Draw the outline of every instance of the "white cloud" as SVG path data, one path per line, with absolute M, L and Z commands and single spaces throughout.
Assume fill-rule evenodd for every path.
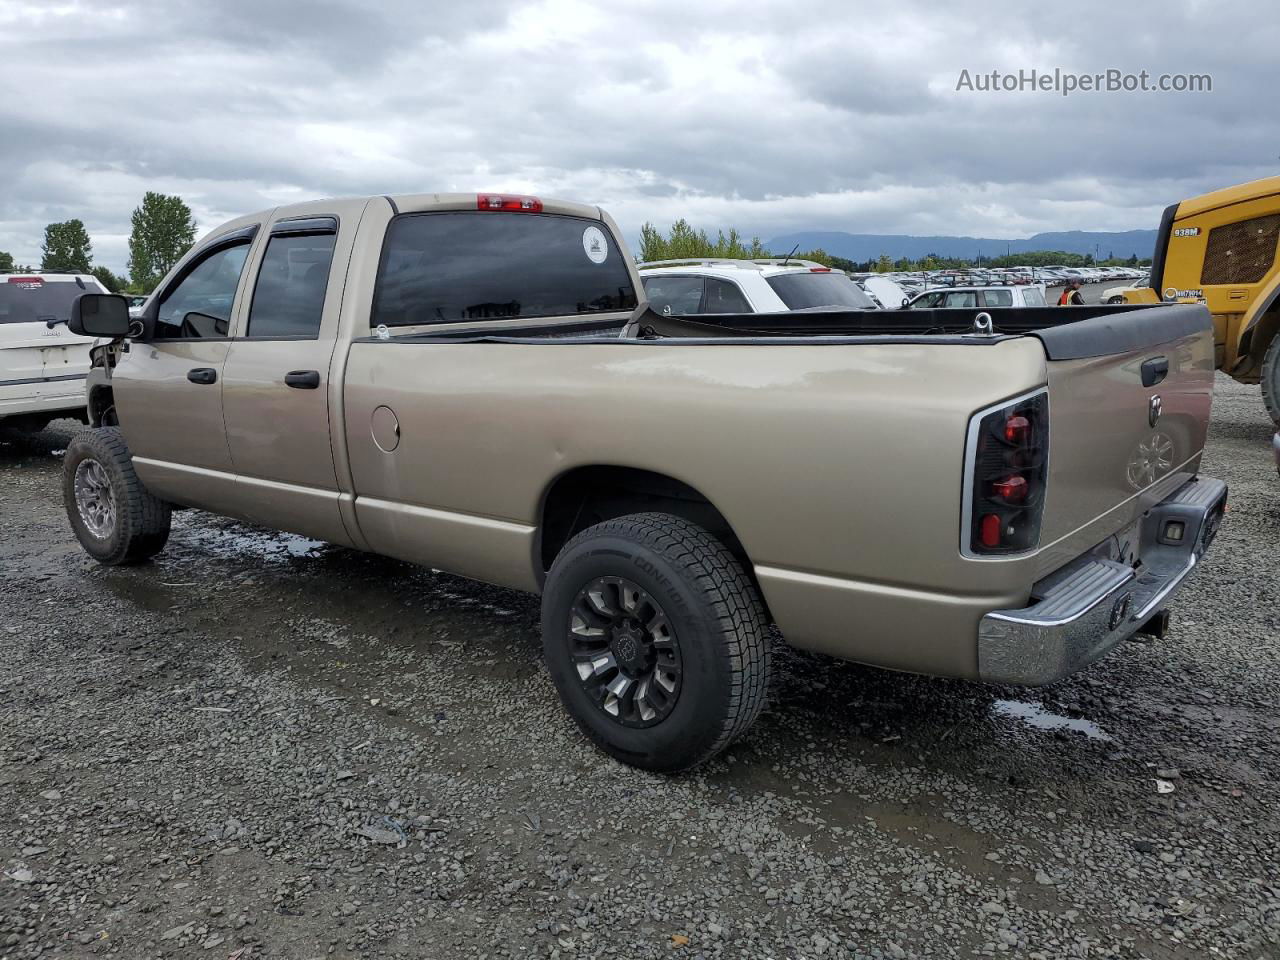
M 90 229 L 99 263 L 124 268 L 129 214 L 147 188 L 184 195 L 206 229 L 234 215 L 293 199 L 331 195 L 433 190 L 508 189 L 596 202 L 611 210 L 631 236 L 646 219 L 663 225 L 681 215 L 708 229 L 730 226 L 764 237 L 806 229 L 1009 237 L 1060 229 L 1124 229 L 1153 226 L 1163 205 L 1201 191 L 1275 172 L 1279 121 L 1265 107 L 1280 26 L 1262 3 L 1120 5 L 1084 2 L 1067 9 L 998 2 L 803 9 L 660 0 L 623 5 L 557 0 L 520 4 L 481 0 L 462 5 L 389 0 L 374 6 L 347 0 L 32 4 L 0 0 L 0 179 L 0 248 L 35 261 L 45 223 L 78 215 Z M 1034 68 L 1084 72 L 1106 69 L 1212 73 L 1212 94 L 957 93 L 958 72 Z

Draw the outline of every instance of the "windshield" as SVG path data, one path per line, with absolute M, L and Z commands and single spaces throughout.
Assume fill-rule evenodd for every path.
M 76 297 L 85 292 L 106 292 L 93 280 L 84 281 L 84 288 L 74 282 L 46 282 L 37 278 L 10 277 L 0 284 L 0 324 L 33 322 L 53 320 L 66 321 L 70 319 L 71 306 Z
M 859 288 L 842 273 L 823 273 L 797 272 L 774 276 L 767 279 L 768 284 L 791 311 L 819 307 L 841 307 L 861 309 L 875 309 L 875 303 Z

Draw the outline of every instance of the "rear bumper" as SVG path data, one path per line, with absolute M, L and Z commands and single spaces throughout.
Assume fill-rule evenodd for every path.
M 1222 481 L 1201 477 L 1188 483 L 1144 515 L 1135 529 L 1139 560 L 1137 567 L 1092 552 L 1038 583 L 1032 593 L 1037 602 L 1025 608 L 997 610 L 984 615 L 979 624 L 978 649 L 979 675 L 985 681 L 1034 685 L 1047 684 L 1070 674 L 1103 656 L 1121 641 L 1132 636 L 1156 614 L 1189 576 L 1215 536 L 1225 508 L 1227 489 Z
M 86 378 L 83 373 L 55 378 L 17 381 L 0 381 L 0 418 L 29 414 L 40 414 L 83 409 L 86 404 L 85 384 Z

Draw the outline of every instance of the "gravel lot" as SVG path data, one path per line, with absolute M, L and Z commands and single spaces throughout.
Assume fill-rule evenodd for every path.
M 1280 956 L 1279 602 L 1280 485 L 1270 460 L 1270 428 L 1257 391 L 1220 378 L 1206 471 L 1232 484 L 1232 510 L 1212 553 L 1174 606 L 1174 635 L 1163 643 L 1129 644 L 1079 677 L 1034 692 L 891 674 L 782 651 L 770 709 L 743 743 L 697 773 L 672 779 L 635 772 L 591 750 L 563 714 L 540 661 L 534 598 L 189 511 L 178 516 L 169 548 L 145 567 L 109 570 L 90 563 L 70 535 L 59 500 L 59 457 L 73 426 L 60 423 L 36 438 L 0 441 L 0 563 L 6 588 L 0 602 L 0 957 L 73 956 L 267 958 L 376 957 L 1025 957 L 1272 958 Z

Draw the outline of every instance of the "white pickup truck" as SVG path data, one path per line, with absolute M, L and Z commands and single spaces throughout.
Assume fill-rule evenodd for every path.
M 0 424 L 4 426 L 33 432 L 44 428 L 51 419 L 66 417 L 84 420 L 86 404 L 85 380 L 90 368 L 92 338 L 75 335 L 68 328 L 72 305 L 80 293 L 105 293 L 96 278 L 87 274 L 36 273 L 0 275 Z

